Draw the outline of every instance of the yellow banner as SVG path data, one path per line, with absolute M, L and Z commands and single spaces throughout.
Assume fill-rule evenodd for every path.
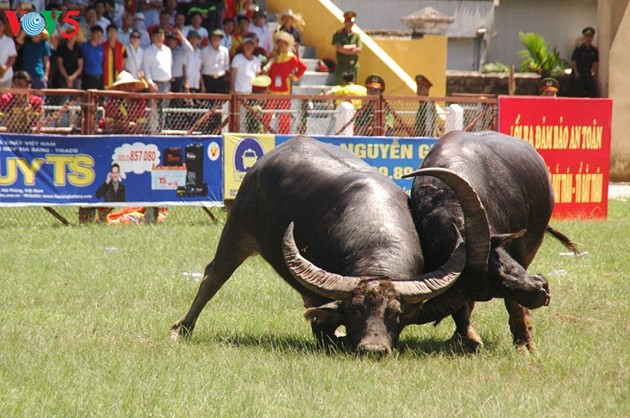
M 236 134 L 228 133 L 224 135 L 224 151 L 225 199 L 234 199 L 245 175 L 250 168 L 266 153 L 272 150 L 275 146 L 275 135 L 269 134 Z

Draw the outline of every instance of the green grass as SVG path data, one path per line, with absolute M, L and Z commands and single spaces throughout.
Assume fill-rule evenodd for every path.
M 246 262 L 203 311 L 191 341 L 175 343 L 169 339 L 169 326 L 189 308 L 199 283 L 181 274 L 201 271 L 213 255 L 225 216 L 215 225 L 202 218 L 192 227 L 179 222 L 156 226 L 62 226 L 54 222 L 32 228 L 0 223 L 3 243 L 0 249 L 0 416 L 307 416 L 452 416 L 499 417 L 566 416 L 591 417 L 630 416 L 630 329 L 628 301 L 630 294 L 630 202 L 611 201 L 608 222 L 553 222 L 554 226 L 574 238 L 589 255 L 578 259 L 559 255 L 566 250 L 553 239 L 547 239 L 530 271 L 548 275 L 552 285 L 552 304 L 533 312 L 534 333 L 539 352 L 529 356 L 513 349 L 502 300 L 478 304 L 472 318 L 486 346 L 479 355 L 462 354 L 448 341 L 453 331 L 452 321 L 446 320 L 436 328 L 430 325 L 408 327 L 403 333 L 399 348 L 392 357 L 380 361 L 344 353 L 329 354 L 317 350 L 308 325 L 302 318 L 301 299 L 260 257 Z

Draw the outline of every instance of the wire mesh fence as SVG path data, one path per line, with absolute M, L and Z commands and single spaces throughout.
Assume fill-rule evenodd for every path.
M 239 95 L 226 95 L 175 93 L 132 93 L 116 91 L 50 90 L 26 90 L 2 89 L 0 99 L 0 132 L 17 133 L 67 135 L 71 134 L 150 135 L 218 135 L 229 132 L 260 134 L 289 134 L 346 136 L 438 137 L 451 130 L 479 131 L 496 129 L 497 99 L 469 97 L 365 96 L 301 95 L 284 96 L 265 94 Z M 0 227 L 27 225 L 37 226 L 87 223 L 100 218 L 96 208 L 80 208 L 76 206 L 58 206 L 54 207 L 19 207 L 3 208 Z M 221 218 L 224 210 L 177 206 L 151 216 L 152 220 L 179 223 L 204 224 Z M 140 216 L 144 219 L 150 215 L 150 211 Z

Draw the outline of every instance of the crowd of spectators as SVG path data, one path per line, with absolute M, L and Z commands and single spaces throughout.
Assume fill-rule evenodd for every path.
M 232 91 L 251 93 L 251 87 L 243 77 L 246 73 L 249 81 L 273 64 L 274 41 L 272 32 L 267 22 L 267 13 L 259 8 L 254 0 L 44 0 L 37 1 L 15 0 L 5 8 L 18 11 L 18 18 L 31 11 L 51 10 L 58 25 L 52 34 L 44 30 L 40 35 L 28 36 L 22 29 L 15 36 L 9 26 L 7 16 L 0 9 L 0 87 L 10 87 L 14 72 L 23 71 L 29 74 L 32 88 L 110 89 L 121 72 L 125 71 L 144 83 L 146 92 L 192 92 L 225 93 Z M 294 37 L 296 48 L 301 41 L 299 29 L 304 23 L 300 15 L 288 10 L 278 14 L 280 29 Z M 78 10 L 78 30 L 63 18 L 69 10 Z M 256 57 L 255 63 L 244 70 L 243 57 L 248 64 Z M 238 74 L 238 79 L 232 77 L 232 73 Z

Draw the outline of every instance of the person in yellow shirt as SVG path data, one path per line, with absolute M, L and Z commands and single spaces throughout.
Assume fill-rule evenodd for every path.
M 367 96 L 367 88 L 363 86 L 355 84 L 355 77 L 353 72 L 348 71 L 343 73 L 342 77 L 344 84 L 335 86 L 326 94 L 331 94 L 339 96 Z M 362 100 L 358 99 L 354 99 L 349 102 L 351 102 L 355 110 L 357 110 L 361 108 L 363 104 Z M 345 100 L 336 100 L 334 105 L 338 106 Z

